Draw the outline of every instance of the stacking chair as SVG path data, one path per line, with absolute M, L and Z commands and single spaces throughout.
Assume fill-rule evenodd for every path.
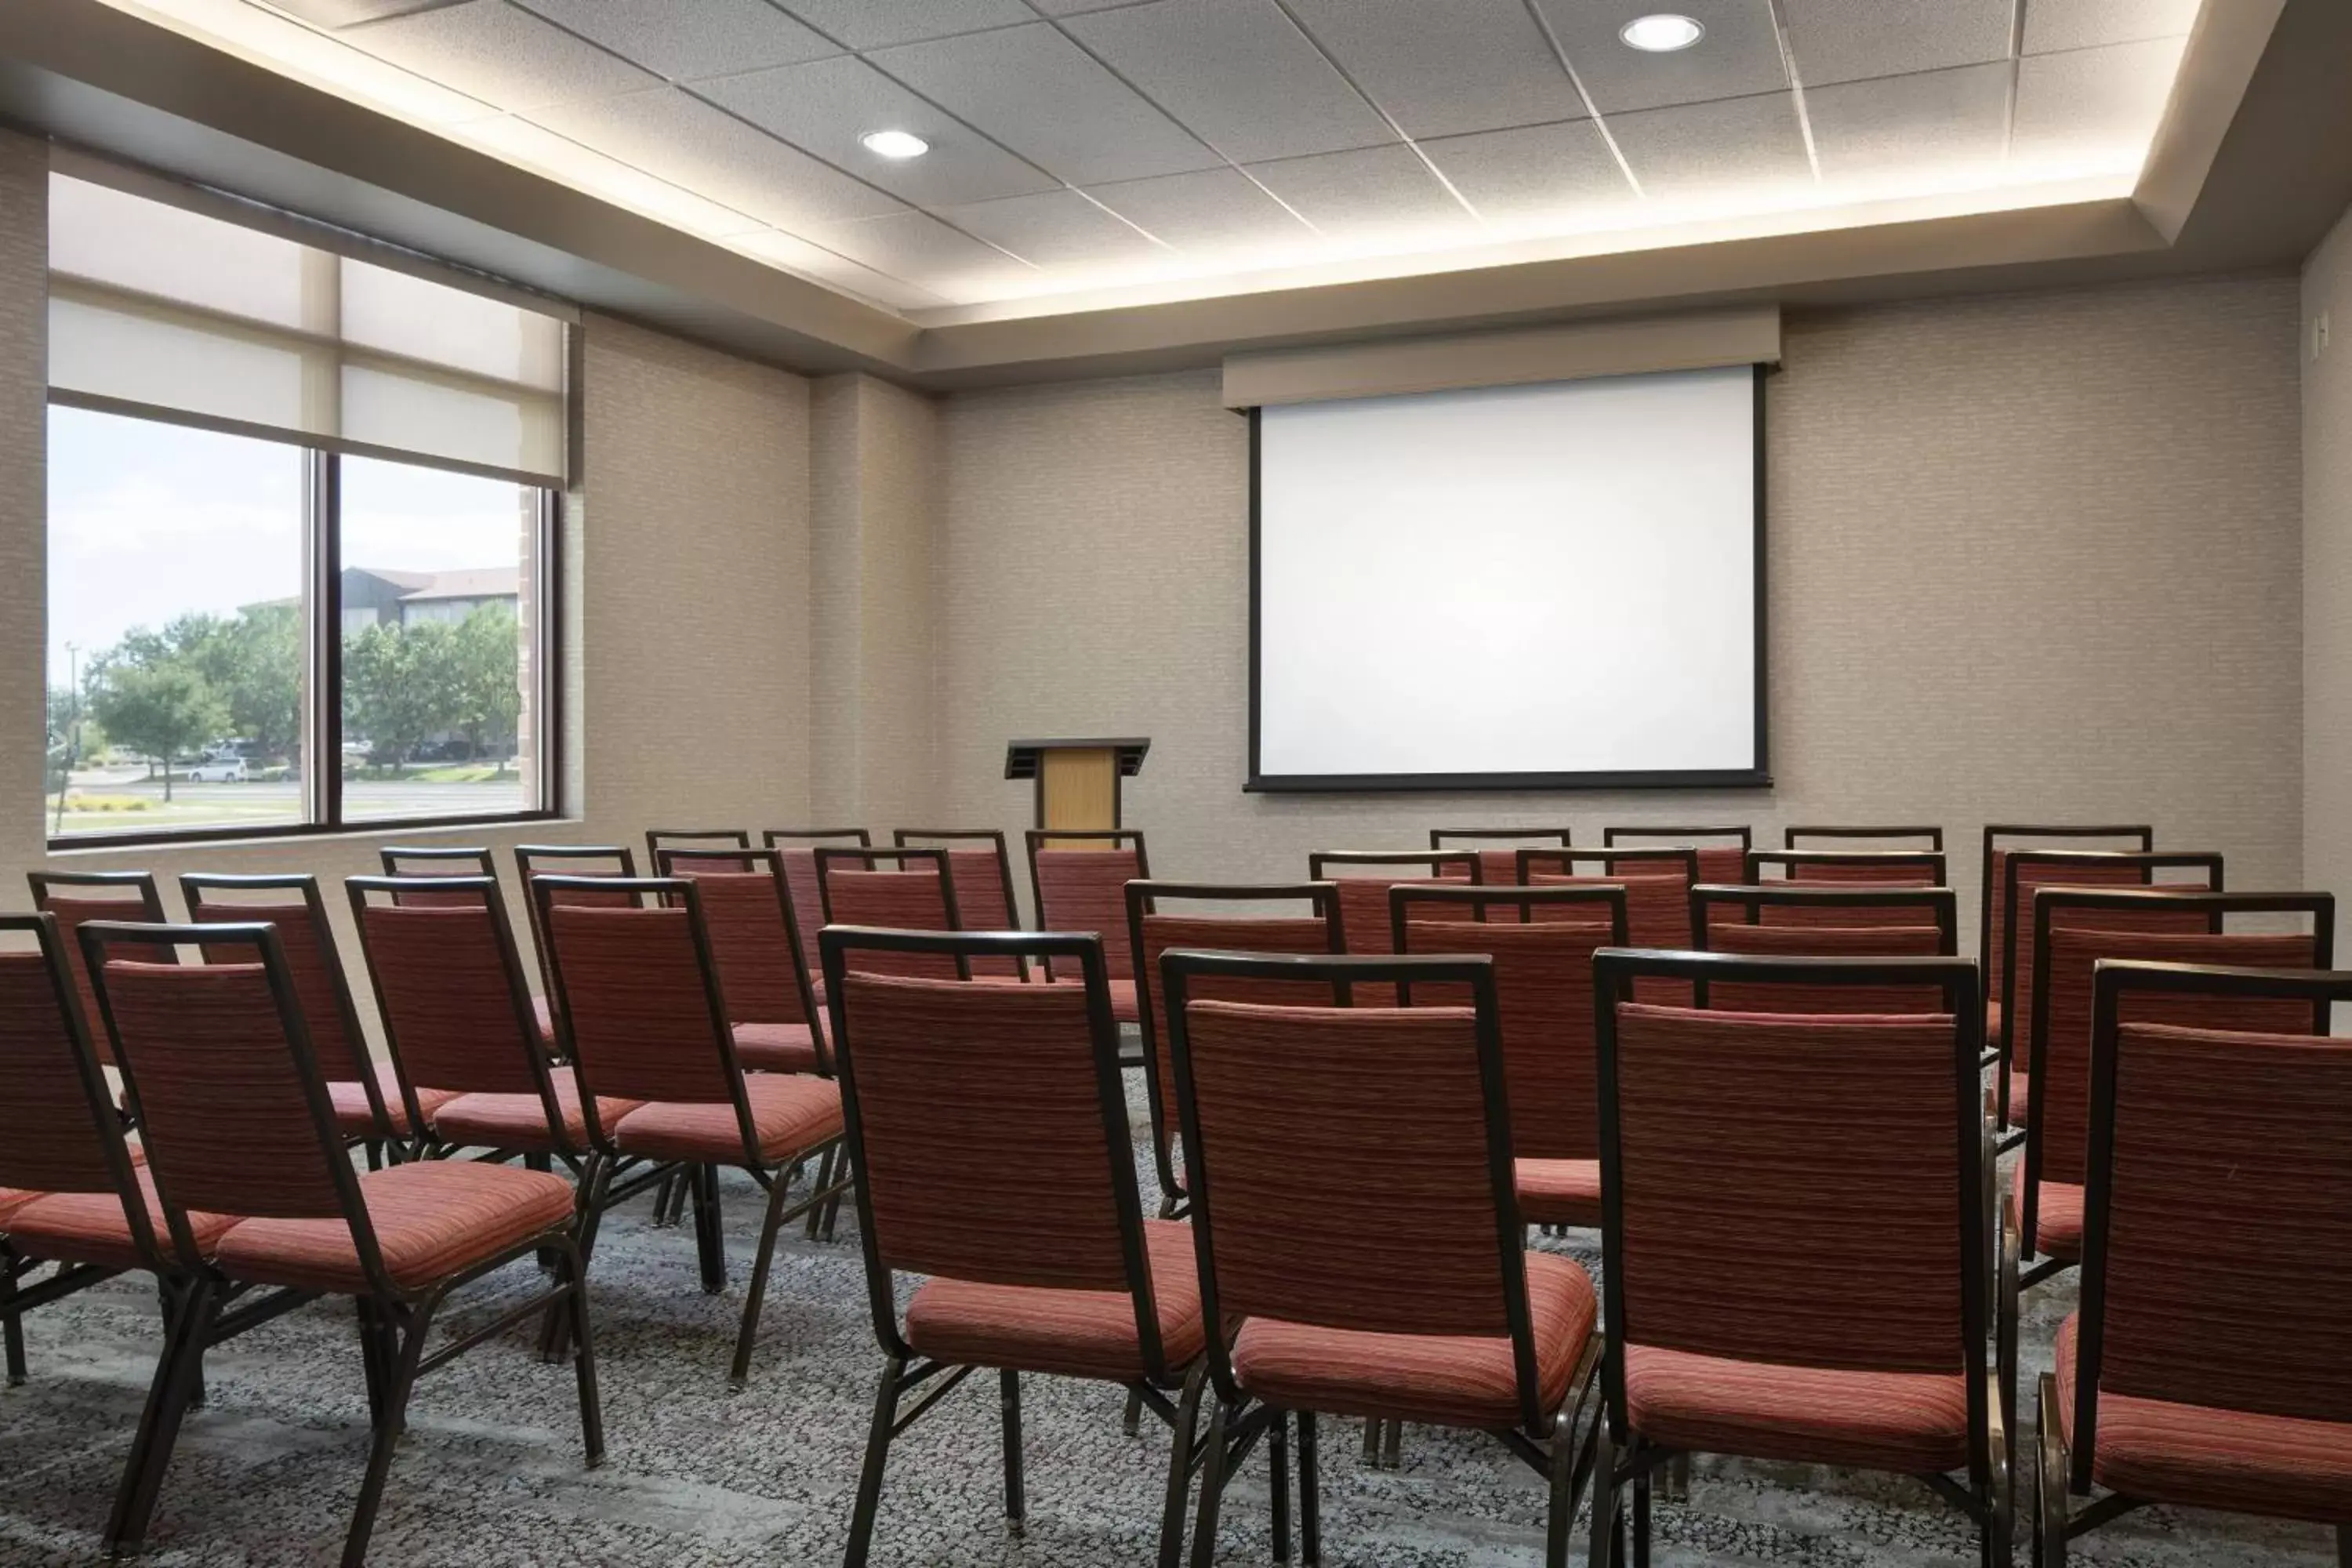
M 1005 835 L 998 829 L 896 830 L 892 841 L 898 847 L 927 845 L 947 849 L 948 878 L 953 885 L 961 928 L 977 931 L 1010 931 L 1021 929 Z M 973 978 L 1024 981 L 1029 977 L 1025 960 L 992 955 L 971 966 Z
M 100 1026 L 96 998 L 75 932 L 88 920 L 127 921 L 162 924 L 167 917 L 154 876 L 145 871 L 67 872 L 36 870 L 26 873 L 34 908 L 56 915 L 66 958 L 85 1019 L 92 1032 L 92 1044 L 102 1064 L 112 1065 L 111 1046 Z M 149 962 L 178 963 L 177 950 L 163 946 L 147 954 Z
M 1783 833 L 1783 847 L 1792 850 L 1807 847 L 1800 840 L 1828 839 L 1832 847 L 1854 848 L 1943 851 L 1945 847 L 1944 831 L 1940 826 L 1813 825 L 1787 826 Z
M 1464 844 L 1476 846 L 1482 872 L 1477 880 L 1492 884 L 1509 884 L 1517 875 L 1517 849 L 1520 847 L 1570 847 L 1573 841 L 1570 828 L 1546 828 L 1483 827 L 1479 828 L 1433 828 L 1430 832 L 1430 847 L 1435 851 Z
M 751 841 L 748 831 L 740 829 L 692 829 L 656 828 L 645 832 L 648 865 L 657 865 L 663 848 L 724 849 L 730 847 L 749 848 Z M 737 868 L 747 868 L 739 863 Z
M 786 885 L 782 851 L 665 847 L 656 852 L 653 868 L 659 877 L 691 879 L 698 884 L 715 967 L 728 999 L 737 1060 L 748 1071 L 827 1072 L 823 1021 Z
M 1474 885 L 1483 882 L 1483 867 L 1479 854 L 1466 850 L 1395 851 L 1336 850 L 1309 853 L 1307 880 L 1332 882 L 1339 900 L 1348 952 L 1376 956 L 1395 952 L 1390 912 L 1390 889 L 1396 885 L 1447 880 Z M 1469 905 L 1433 906 L 1423 918 L 1476 920 L 1481 911 Z M 1360 1005 L 1395 1005 L 1392 994 L 1375 987 L 1354 998 Z M 1381 875 L 1388 868 L 1403 874 Z
M 553 1017 L 556 997 L 536 901 L 528 896 L 531 881 L 537 876 L 633 878 L 637 875 L 634 853 L 625 846 L 526 845 L 514 847 L 512 853 L 525 895 L 526 916 L 537 961 L 542 992 L 534 1004 L 544 1037 L 551 1049 L 556 1049 L 559 1037 Z M 633 902 L 625 896 L 583 889 L 571 896 L 591 904 L 624 905 Z
M 1506 1066 L 1492 961 L 1483 957 L 1316 957 L 1171 951 L 1160 960 L 1191 1198 L 1215 1416 L 1199 1456 L 1201 1492 L 1192 1557 L 1196 1568 L 1213 1561 L 1222 1497 L 1239 1463 L 1262 1437 L 1268 1443 L 1276 1559 L 1288 1556 L 1290 1436 L 1297 1430 L 1302 1561 L 1320 1562 L 1317 1420 L 1329 1415 L 1488 1430 L 1550 1483 L 1548 1564 L 1564 1566 L 1570 1522 L 1594 1447 L 1579 1435 L 1599 1352 L 1596 1293 L 1587 1274 L 1570 1259 L 1528 1251 L 1517 1203 Z M 1466 993 L 1469 1006 L 1333 1007 L 1222 999 L 1284 990 L 1370 988 Z
M 2000 1388 L 2009 1369 L 1986 1365 L 1992 1153 L 1979 1109 L 1980 994 L 1974 963 L 1950 957 L 1848 960 L 1609 951 L 1597 955 L 1606 1316 L 1605 1428 L 1595 1474 L 1591 1563 L 1609 1562 L 1630 1488 L 1634 1563 L 1644 1563 L 1653 1473 L 1681 1453 L 1710 1453 L 1917 1475 L 1977 1523 L 1984 1563 L 2009 1561 L 2011 1490 Z M 1940 999 L 1934 1015 L 1892 1017 L 1838 1013 L 1760 1015 L 1650 1006 L 1626 999 L 1643 978 L 1688 984 L 1934 990 Z
M 824 923 L 919 931 L 955 931 L 963 928 L 947 850 L 934 847 L 854 848 L 822 845 L 814 851 Z M 945 979 L 971 980 L 967 958 L 960 953 L 864 950 L 863 963 L 887 964 L 890 971 Z M 882 862 L 895 862 L 894 869 L 882 869 Z
M 1958 955 L 1958 895 L 1948 888 L 1881 886 L 1870 883 L 1801 886 L 1781 882 L 1738 888 L 1702 887 L 1693 890 L 1694 925 L 1701 950 L 1748 956 L 1841 959 Z M 1915 1015 L 1941 1011 L 1941 994 L 1934 984 L 1875 988 L 1850 983 L 1803 986 L 1722 981 L 1700 985 L 1696 1005 L 1719 1011 L 1763 1013 Z M 1792 918 L 1771 921 L 1773 910 Z
M 1750 850 L 1745 858 L 1744 881 L 1749 884 L 1811 888 L 1862 885 L 1902 888 L 1948 886 L 1948 859 L 1941 850 Z M 1899 901 L 1882 910 L 1865 903 L 1836 907 L 1832 918 L 1849 925 L 1913 923 L 1918 910 Z M 1767 923 L 1796 923 L 1824 917 L 1819 908 L 1801 902 L 1788 905 L 1764 904 L 1757 911 Z
M 498 878 L 492 851 L 485 847 L 386 846 L 378 852 L 383 876 L 421 885 L 432 879 Z M 444 906 L 461 908 L 478 907 L 479 900 L 472 892 L 437 890 L 427 884 L 403 888 L 398 897 L 418 907 Z
M 454 1096 L 436 1089 L 418 1089 L 401 1071 L 397 1047 L 388 1048 L 385 1062 L 373 1062 L 351 994 L 347 973 L 315 878 L 306 873 L 263 874 L 184 873 L 179 879 L 184 900 L 195 927 L 267 922 L 280 928 L 279 946 L 303 1019 L 310 1050 L 327 1080 L 337 1121 L 349 1141 L 365 1150 L 372 1166 L 388 1156 L 397 1161 L 425 1137 L 430 1113 Z M 230 942 L 220 954 L 204 947 L 205 963 L 244 961 L 247 946 Z
M 1331 883 L 1278 884 L 1210 884 L 1137 879 L 1125 885 L 1127 924 L 1132 961 L 1139 983 L 1139 1002 L 1162 1218 L 1181 1214 L 1187 1190 L 1174 1165 L 1179 1140 L 1173 1069 L 1166 1047 L 1168 1018 L 1157 984 L 1160 957 L 1174 947 L 1263 953 L 1341 954 L 1346 951 L 1345 926 L 1337 888 Z M 1280 1003 L 1313 1005 L 1349 1000 L 1325 982 L 1297 983 L 1260 980 L 1230 987 L 1209 981 L 1210 994 Z M 1303 905 L 1308 913 L 1234 913 L 1235 907 Z M 1223 906 L 1213 912 L 1168 912 L 1162 903 Z
M 1989 1044 L 1998 1047 L 2007 1041 L 1999 956 L 2006 947 L 2011 925 L 2000 905 L 2007 858 L 2012 850 L 2068 848 L 2116 849 L 2144 853 L 2154 849 L 2152 825 L 2045 825 L 1991 824 L 1985 826 L 1979 886 L 1980 908 L 1979 953 L 1988 988 L 1987 1033 Z
M 2096 970 L 2106 963 L 2136 962 L 2252 967 L 2280 971 L 2327 970 L 2332 965 L 2334 900 L 2328 893 L 2261 893 L 2042 887 L 2033 900 L 2031 928 L 2036 981 L 2030 1016 L 2020 1020 L 2033 1093 L 2024 1100 L 2025 1157 L 2015 1169 L 2002 1210 L 1998 1330 L 2005 1345 L 2015 1342 L 2021 1293 L 2079 1262 L 2083 1255 Z M 2326 1011 L 2299 997 L 2150 988 L 2129 994 L 2125 1022 L 2277 1035 L 2325 1035 L 2330 1024 Z M 2253 917 L 2265 926 L 2308 921 L 2309 931 L 2227 931 L 2231 916 Z
M 1634 826 L 1604 828 L 1603 847 L 1661 843 L 1696 849 L 1698 859 L 1697 871 L 1692 880 L 1720 884 L 1735 883 L 1744 879 L 1746 852 L 1752 847 L 1752 829 L 1745 826 L 1673 827 Z
M 1019 1394 L 1024 1373 L 1118 1382 L 1174 1428 L 1173 1475 L 1188 1468 L 1203 1378 L 1202 1300 L 1190 1230 L 1184 1224 L 1142 1217 L 1104 949 L 1097 935 L 918 933 L 836 927 L 823 933 L 849 1154 L 864 1174 L 856 1191 L 874 1329 L 886 1359 L 853 1517 L 845 1563 L 866 1563 L 892 1440 L 978 1367 L 996 1370 L 1002 1413 L 1006 1514 L 1017 1531 L 1025 1513 Z M 1056 963 L 1068 984 L 985 987 L 875 971 L 861 949 L 958 952 L 971 964 L 1011 955 Z M 1173 1568 L 1181 1542 L 1184 1488 L 1171 1484 L 1162 1512 L 1160 1563 Z M 974 1205 L 971 1194 L 998 1184 L 1007 1161 L 1021 1173 L 1019 1206 Z M 900 1315 L 894 1285 L 899 1271 L 928 1276 Z M 908 1396 L 942 1373 L 919 1400 Z
M 362 1175 L 354 1171 L 283 942 L 289 921 L 156 926 L 90 921 L 79 932 L 141 1129 L 177 1286 L 168 1341 L 141 1423 L 108 1542 L 110 1551 L 141 1544 L 208 1349 L 324 1294 L 354 1299 L 373 1418 L 372 1451 L 341 1561 L 349 1568 L 362 1563 L 413 1387 L 420 1376 L 541 1312 L 560 1308 L 568 1317 L 587 1462 L 601 1461 L 603 1443 L 584 1281 L 569 1184 L 551 1174 L 478 1162 L 408 1162 Z M 545 1252 L 557 1260 L 554 1282 L 428 1355 L 425 1344 L 436 1312 L 452 1291 L 508 1264 Z M 201 965 L 157 965 L 138 959 L 157 941 L 203 945 L 212 956 Z
M 557 1016 L 585 1099 L 607 1097 L 642 1102 L 609 1127 L 592 1116 L 586 1131 L 600 1155 L 599 1182 L 624 1159 L 677 1163 L 692 1169 L 704 1289 L 713 1294 L 726 1286 L 719 1237 L 716 1171 L 722 1166 L 740 1166 L 768 1194 L 763 1221 L 730 1376 L 738 1387 L 745 1381 L 779 1227 L 829 1203 L 841 1186 L 819 1184 L 795 1205 L 787 1202 L 800 1167 L 836 1146 L 843 1128 L 840 1095 L 833 1079 L 821 1074 L 744 1073 L 736 1058 L 730 1017 L 696 879 L 599 879 L 541 876 L 531 884 L 560 999 Z M 628 906 L 578 903 L 575 894 L 615 890 L 640 901 Z
M 1103 938 L 1103 953 L 1115 1017 L 1122 1024 L 1139 1024 L 1133 953 L 1125 937 L 1125 883 L 1150 877 L 1144 834 L 1137 830 L 1029 829 L 1025 837 L 1037 930 L 1060 932 L 1094 932 Z M 1056 983 L 1076 983 L 1081 978 L 1075 972 L 1048 973 Z
M 805 967 L 817 989 L 816 997 L 820 1007 L 824 1002 L 818 934 L 825 921 L 818 883 L 814 849 L 826 844 L 869 846 L 872 838 L 866 828 L 802 829 L 766 829 L 761 837 L 764 847 L 779 851 Z
M 1710 879 L 1704 874 L 1706 851 L 1692 847 L 1644 847 L 1572 850 L 1523 849 L 1517 852 L 1517 881 L 1528 885 L 1569 885 L 1580 882 L 1622 886 L 1627 896 L 1630 942 L 1639 947 L 1685 951 L 1694 946 L 1690 889 Z M 1690 994 L 1687 986 L 1655 981 L 1644 984 L 1643 1000 L 1685 1004 Z M 1601 877 L 1579 875 L 1579 866 L 1598 866 Z
M 2352 973 L 2257 971 L 2113 961 L 2100 964 L 2094 993 L 2084 1242 L 2080 1307 L 2060 1328 L 2054 1370 L 2040 1380 L 2035 1560 L 2045 1568 L 2063 1564 L 2067 1542 L 2147 1502 L 2309 1520 L 2334 1525 L 2338 1562 L 2352 1562 L 2352 1283 L 2344 1265 L 2352 1244 L 2352 1040 L 2155 1026 L 2137 1019 L 2188 1005 L 2243 1014 L 2297 1011 L 2324 1017 L 2332 1005 L 2352 1000 Z

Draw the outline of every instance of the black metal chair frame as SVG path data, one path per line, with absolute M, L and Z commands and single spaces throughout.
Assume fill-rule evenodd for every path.
M 850 952 L 863 951 L 1058 959 L 1077 966 L 1085 989 L 1092 1056 L 1108 1155 L 1110 1186 L 1146 1376 L 1125 1384 L 1131 1410 L 1147 1406 L 1171 1427 L 1176 1447 L 1171 1474 L 1187 1476 L 1198 1458 L 1197 1415 L 1206 1368 L 1202 1361 L 1183 1369 L 1168 1364 L 1160 1337 L 1134 1166 L 1117 1024 L 1112 1015 L 1101 940 L 1093 933 L 932 933 L 857 927 L 831 927 L 820 935 L 833 1029 L 841 1044 L 839 1065 L 849 1159 L 865 1168 L 864 1131 L 856 1077 L 854 1029 L 845 997 Z M 871 1318 L 886 1360 L 867 1441 L 845 1559 L 845 1568 L 863 1568 L 868 1555 L 889 1445 L 975 1370 L 924 1359 L 907 1342 L 897 1314 L 893 1270 L 883 1256 L 866 1187 L 859 1183 L 856 1194 Z M 1006 1517 L 1019 1531 L 1025 1515 L 1018 1370 L 999 1368 Z M 1171 1482 L 1162 1516 L 1160 1565 L 1174 1568 L 1181 1548 L 1184 1491 Z M 941 1373 L 947 1374 L 902 1415 L 899 1403 L 920 1385 Z M 1175 1403 L 1166 1394 L 1171 1387 L 1181 1390 Z
M 1023 930 L 1005 834 L 1001 829 L 956 829 L 925 830 L 900 828 L 893 830 L 893 847 L 929 847 L 951 849 L 958 844 L 987 846 L 994 851 L 1004 907 L 1012 930 Z M 1031 969 L 1025 954 L 1013 954 L 1024 982 Z
M 37 909 L 45 907 L 50 889 L 96 888 L 133 889 L 140 893 L 136 912 L 152 923 L 162 923 L 166 917 L 157 879 L 152 872 L 129 870 L 77 872 L 43 869 L 26 872 L 29 889 Z
M 1979 886 L 1979 938 L 1978 951 L 1990 1000 L 1992 981 L 1999 973 L 1991 939 L 1991 917 L 2001 890 L 1992 870 L 1995 851 L 2031 847 L 2033 841 L 2067 841 L 2053 847 L 2097 847 L 2095 844 L 2083 842 L 2102 839 L 2126 839 L 2134 852 L 2150 852 L 2155 847 L 2153 825 L 2074 825 L 1989 824 L 1983 828 Z M 2024 847 L 2003 840 L 2026 840 Z M 1989 1043 L 2006 1046 L 2005 1038 Z
M 1703 884 L 1691 889 L 1691 908 L 1696 951 L 1711 952 L 1709 913 L 1716 905 L 1740 906 L 1745 918 L 1736 924 L 1758 925 L 1765 907 L 1808 909 L 1866 908 L 1875 910 L 1915 908 L 1922 911 L 1938 934 L 1938 957 L 1958 956 L 1958 910 L 1956 890 L 1944 887 L 1870 884 L 1832 887 L 1794 887 L 1765 882 L 1738 887 Z M 1695 1004 L 1703 1009 L 1710 1005 L 1707 984 L 1703 979 L 1695 985 Z M 1780 928 L 1801 931 L 1805 927 Z
M 648 828 L 644 835 L 648 865 L 657 865 L 664 848 L 750 848 L 751 841 L 749 830 L 734 828 Z
M 1433 850 L 1446 849 L 1448 839 L 1492 840 L 1537 840 L 1541 842 L 1534 847 L 1549 847 L 1555 840 L 1558 847 L 1566 847 L 1573 845 L 1572 829 L 1542 827 L 1519 828 L 1510 827 L 1470 827 L 1466 828 L 1433 828 L 1429 830 L 1430 847 Z
M 962 931 L 962 921 L 948 859 L 949 850 L 940 847 L 856 847 L 820 846 L 814 849 L 815 872 L 825 923 L 835 924 L 830 871 L 833 866 L 854 861 L 860 869 L 879 871 L 881 860 L 896 860 L 901 872 L 908 872 L 918 864 L 929 866 L 940 886 L 943 913 L 949 931 Z M 968 955 L 954 954 L 959 979 L 971 979 Z
M 385 846 L 379 850 L 379 860 L 383 877 L 425 880 L 442 874 L 404 870 L 404 862 L 425 862 L 446 865 L 467 864 L 471 869 L 447 876 L 498 878 L 494 854 L 488 847 Z
M 1627 1444 L 1623 1352 L 1630 1329 L 1623 1295 L 1622 1128 L 1617 1011 L 1639 978 L 1737 983 L 1932 986 L 1941 989 L 1955 1028 L 1953 1071 L 1955 1123 L 1960 1175 L 1958 1196 L 1960 1237 L 1961 1340 L 1970 1432 L 1969 1475 L 1965 1488 L 1941 1473 L 1919 1478 L 1979 1527 L 1982 1559 L 1989 1568 L 2007 1568 L 2013 1505 L 2004 1390 L 2015 1370 L 1997 1357 L 1990 1369 L 1982 1362 L 1989 1335 L 1991 1237 L 1997 1206 L 1996 1151 L 1981 1110 L 1982 994 L 1975 962 L 1958 957 L 1786 958 L 1621 949 L 1596 954 L 1596 1026 L 1600 1071 L 1603 1209 L 1603 1320 L 1610 1328 L 1603 1366 L 1604 1400 L 1594 1487 L 1591 1562 L 1596 1565 L 1622 1560 L 1620 1491 L 1632 1487 L 1633 1561 L 1646 1564 L 1651 1473 L 1680 1454 L 1650 1443 Z
M 1058 929 L 1048 914 L 1039 878 L 1037 859 L 1040 851 L 1054 848 L 1057 841 L 1080 843 L 1092 842 L 1130 846 L 1135 858 L 1136 877 L 1144 880 L 1150 878 L 1145 832 L 1135 829 L 1083 829 L 1032 828 L 1024 831 L 1025 851 L 1033 899 L 1033 914 L 1036 929 L 1045 931 Z M 1097 933 L 1113 942 L 1117 932 Z
M 373 1432 L 369 1462 L 342 1555 L 343 1568 L 361 1568 L 414 1385 L 424 1375 L 535 1315 L 562 1308 L 568 1321 L 588 1465 L 602 1463 L 604 1441 L 577 1219 L 546 1229 L 422 1293 L 402 1290 L 383 1266 L 357 1174 L 344 1158 L 325 1161 L 370 1289 L 355 1297 Z M 259 1287 L 230 1278 L 201 1257 L 164 1172 L 150 1168 L 171 1235 L 180 1294 L 106 1537 L 110 1556 L 142 1542 L 185 1414 L 198 1394 L 205 1351 L 330 1292 L 280 1288 L 233 1310 L 230 1304 Z M 250 946 L 268 981 L 284 1033 L 291 1069 L 300 1080 L 322 1153 L 344 1147 L 276 927 L 268 922 L 162 925 L 90 921 L 79 932 L 130 1099 L 137 1104 L 137 1064 L 124 1048 L 104 978 L 106 947 L 111 943 Z M 559 1259 L 553 1283 L 427 1355 L 424 1348 L 434 1317 L 450 1293 L 512 1262 L 546 1252 Z
M 1924 874 L 1918 883 L 1864 884 L 1874 886 L 1948 886 L 1948 857 L 1940 849 L 1922 850 L 1751 849 L 1744 857 L 1747 879 L 1751 884 L 1761 882 L 1760 870 L 1767 866 L 1780 868 L 1782 879 L 1803 880 L 1802 868 L 1811 867 L 1869 868 L 1916 868 Z
M 1210 1383 L 1216 1397 L 1212 1429 L 1191 1463 L 1202 1473 L 1192 1554 L 1192 1568 L 1207 1568 L 1213 1559 L 1222 1495 L 1229 1479 L 1261 1436 L 1270 1445 L 1272 1523 L 1277 1561 L 1286 1561 L 1290 1530 L 1288 1434 L 1297 1418 L 1301 1559 L 1310 1568 L 1321 1561 L 1316 1412 L 1270 1405 L 1242 1388 L 1234 1376 L 1215 1269 L 1213 1170 L 1203 1155 L 1186 1019 L 1189 983 L 1198 975 L 1331 983 L 1337 990 L 1360 984 L 1463 984 L 1471 990 L 1507 1332 L 1513 1347 L 1521 1424 L 1492 1431 L 1511 1452 L 1550 1484 L 1547 1568 L 1565 1568 L 1572 1518 L 1597 1451 L 1598 1424 L 1581 1443 L 1577 1439 L 1601 1359 L 1598 1328 L 1570 1380 L 1567 1407 L 1556 1412 L 1540 1407 L 1532 1314 L 1526 1291 L 1524 1228 L 1518 1218 L 1499 1021 L 1490 958 L 1478 956 L 1290 955 L 1170 950 L 1161 960 L 1182 1140 L 1192 1188 L 1191 1222 L 1200 1273 Z M 1172 1495 L 1189 1478 L 1171 1474 Z
M 1693 826 L 1624 825 L 1603 828 L 1603 847 L 1617 847 L 1626 839 L 1655 840 L 1662 839 L 1674 840 L 1674 847 L 1697 847 L 1689 841 L 1699 839 L 1730 839 L 1744 851 L 1753 847 L 1753 831 L 1751 826 L 1727 825 Z
M 1476 850 L 1331 850 L 1309 852 L 1309 881 L 1338 880 L 1324 874 L 1327 868 L 1359 866 L 1420 866 L 1431 869 L 1430 880 L 1444 879 L 1435 874 L 1447 866 L 1463 868 L 1469 881 L 1481 882 L 1483 873 Z
M 1783 833 L 1783 847 L 1793 850 L 1801 847 L 1798 841 L 1801 837 L 1872 841 L 1883 844 L 1895 840 L 1923 839 L 1927 849 L 1939 852 L 1945 849 L 1944 829 L 1938 826 L 1808 825 L 1786 826 Z

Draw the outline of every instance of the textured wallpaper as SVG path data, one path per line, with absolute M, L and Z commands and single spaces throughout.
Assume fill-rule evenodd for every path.
M 2300 355 L 2303 363 L 2304 648 L 2304 765 L 2305 875 L 2307 885 L 2352 897 L 2352 214 L 2347 214 L 2306 264 L 2303 273 Z M 2328 317 L 2331 343 L 2315 359 L 2312 324 L 2324 312 Z

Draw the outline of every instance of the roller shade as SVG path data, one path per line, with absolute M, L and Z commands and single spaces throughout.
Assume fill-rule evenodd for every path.
M 49 387 L 63 401 L 559 486 L 564 479 L 565 324 L 559 318 L 89 182 L 52 174 L 50 190 Z

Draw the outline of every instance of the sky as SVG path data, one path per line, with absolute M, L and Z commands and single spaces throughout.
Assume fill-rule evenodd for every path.
M 53 685 L 68 679 L 67 643 L 78 645 L 84 663 L 135 626 L 156 627 L 183 612 L 232 614 L 243 605 L 299 595 L 302 579 L 303 455 L 295 447 L 53 405 L 48 411 L 48 654 Z M 516 564 L 520 535 L 516 485 L 369 459 L 343 461 L 344 563 L 425 572 Z

